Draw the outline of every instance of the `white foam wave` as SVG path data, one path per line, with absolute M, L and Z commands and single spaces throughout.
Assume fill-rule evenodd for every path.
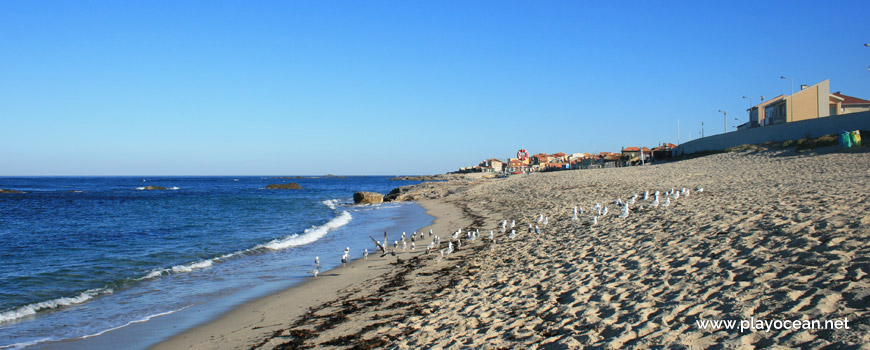
M 337 199 L 333 199 L 329 200 L 325 200 L 321 202 L 323 204 L 333 210 L 336 210 L 336 205 L 338 204 L 339 200 Z
M 99 336 L 108 332 L 123 328 L 133 324 L 139 323 L 146 322 L 154 318 L 171 314 L 188 308 L 193 305 L 189 305 L 182 308 L 176 310 L 172 310 L 152 315 L 150 315 L 138 320 L 131 321 L 123 325 L 101 331 L 97 333 L 81 337 L 80 339 L 84 339 Z
M 100 288 L 88 290 L 72 297 L 63 297 L 51 300 L 26 305 L 13 310 L 0 313 L 0 324 L 36 314 L 38 311 L 57 308 L 67 306 L 83 303 L 102 294 L 110 294 L 114 290 L 107 288 Z
M 23 349 L 30 346 L 46 342 L 55 340 L 55 338 L 42 338 L 40 339 L 28 342 L 11 344 L 10 345 L 0 346 L 0 349 L 7 349 L 16 350 Z
M 185 273 L 190 272 L 194 270 L 206 268 L 213 266 L 213 258 L 208 260 L 204 260 L 184 265 L 175 266 L 170 269 L 174 273 Z
M 145 190 L 145 189 L 144 185 L 143 187 L 136 187 L 136 190 Z
M 324 225 L 314 227 L 307 229 L 301 234 L 295 234 L 279 239 L 274 240 L 259 247 L 266 248 L 272 250 L 282 250 L 293 246 L 297 246 L 311 243 L 323 237 L 331 230 L 345 225 L 351 221 L 352 217 L 350 213 L 346 211 L 342 211 L 339 215 L 332 219 Z
M 179 190 L 179 187 L 175 186 L 171 187 L 170 186 L 169 190 Z

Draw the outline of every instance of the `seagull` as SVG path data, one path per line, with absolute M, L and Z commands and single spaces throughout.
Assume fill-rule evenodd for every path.
M 544 219 L 544 218 L 543 214 L 539 214 L 539 216 L 537 220 L 538 223 L 541 223 Z
M 638 196 L 636 193 L 627 203 L 627 205 L 634 205 Z
M 453 247 L 452 241 L 451 243 L 450 241 L 447 249 L 445 255 L 448 255 L 453 252 L 454 248 Z
M 604 206 L 603 211 L 603 212 L 599 215 L 604 216 L 607 214 L 608 210 L 606 206 Z
M 394 241 L 393 248 L 394 248 L 393 251 L 397 250 L 398 248 L 398 241 Z
M 432 237 L 433 235 L 433 231 L 431 228 L 429 231 L 429 237 Z
M 598 216 L 593 216 L 592 223 L 592 225 L 597 225 L 598 221 Z
M 402 243 L 402 249 L 405 250 L 407 249 L 407 242 L 403 240 Z
M 348 260 L 348 254 L 346 253 L 341 257 L 342 265 L 345 266 L 347 264 Z
M 680 192 L 674 192 L 673 195 L 673 197 L 675 200 L 679 198 L 680 194 Z
M 412 242 L 411 245 L 411 249 L 413 250 L 417 249 L 416 248 L 415 242 Z
M 494 241 L 494 234 L 492 230 L 491 230 L 489 234 L 489 239 L 492 241 Z
M 601 209 L 602 209 L 600 204 L 596 202 L 592 209 L 594 211 L 598 211 L 599 217 L 601 214 Z
M 622 198 L 617 198 L 617 199 L 614 203 L 614 204 L 619 206 L 623 205 L 623 203 L 621 199 Z
M 382 257 L 386 256 L 388 253 L 386 250 L 386 246 L 388 241 L 387 238 L 387 234 L 388 233 L 384 232 L 384 243 L 382 244 L 370 236 L 370 238 L 371 238 L 382 253 L 381 256 Z M 389 253 L 395 256 L 395 251 Z
M 536 234 L 540 234 L 540 230 L 538 226 L 539 225 L 535 225 L 534 227 L 534 231 Z
M 510 226 L 510 228 L 514 228 L 516 226 L 515 224 L 515 220 L 512 220 Z
M 549 219 L 548 221 L 548 217 L 545 217 L 543 221 L 543 225 L 545 226 L 548 225 Z
M 516 231 L 512 229 L 510 234 L 509 234 L 508 238 L 512 240 L 516 237 Z
M 367 258 L 369 254 L 367 248 L 364 251 L 364 259 L 368 259 Z
M 308 273 L 314 274 L 313 275 L 313 277 L 317 277 L 317 276 L 319 273 L 319 269 L 317 268 L 314 269 L 309 271 Z
M 578 219 L 578 208 L 579 207 L 575 206 L 573 212 L 572 221 L 577 221 Z
M 320 257 L 316 256 L 314 262 L 315 260 L 315 268 L 320 268 L 320 265 L 319 258 Z
M 460 250 L 461 248 L 461 239 L 457 239 L 457 243 L 456 250 Z
M 704 191 L 704 188 L 700 187 L 697 187 L 695 190 L 696 192 L 701 193 Z
M 529 223 L 528 232 L 529 233 L 533 233 L 534 231 L 534 229 L 531 223 Z
M 618 217 L 621 218 L 625 218 L 627 217 L 629 213 L 629 209 L 628 205 L 627 205 L 623 207 L 622 211 L 619 215 Z
M 652 207 L 658 207 L 659 203 L 659 201 L 658 197 L 655 197 L 655 198 L 651 204 Z
M 645 191 L 644 195 L 643 200 L 648 200 L 649 198 L 649 191 L 647 191 L 649 190 Z
M 662 203 L 663 208 L 664 207 L 668 207 L 670 204 L 670 197 L 666 197 L 666 199 L 664 203 Z

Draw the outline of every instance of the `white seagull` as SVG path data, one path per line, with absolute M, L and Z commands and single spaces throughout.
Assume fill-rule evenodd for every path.
M 395 251 L 388 253 L 386 250 L 386 246 L 388 241 L 387 238 L 387 232 L 384 232 L 384 243 L 382 244 L 370 236 L 370 238 L 371 238 L 382 253 L 381 256 L 382 257 L 386 256 L 387 254 L 391 254 L 395 256 Z

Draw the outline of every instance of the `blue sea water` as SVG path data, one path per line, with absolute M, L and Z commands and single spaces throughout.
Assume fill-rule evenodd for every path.
M 45 177 L 0 178 L 0 188 L 20 190 L 25 194 L 0 194 L 0 348 L 14 348 L 101 336 L 136 324 L 151 322 L 172 315 L 172 327 L 145 335 L 129 344 L 145 347 L 214 316 L 240 302 L 293 285 L 308 277 L 316 255 L 325 269 L 338 266 L 345 247 L 350 247 L 351 258 L 360 258 L 364 248 L 373 249 L 367 237 L 385 231 L 412 231 L 431 223 L 432 218 L 414 203 L 351 206 L 354 191 L 386 192 L 398 186 L 417 183 L 370 177 L 280 179 L 265 177 Z M 266 190 L 266 184 L 295 182 L 304 187 L 300 190 Z M 146 191 L 143 186 L 163 186 L 170 190 Z

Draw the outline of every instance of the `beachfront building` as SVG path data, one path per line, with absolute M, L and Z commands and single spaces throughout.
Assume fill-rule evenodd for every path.
M 551 156 L 552 160 L 551 158 L 550 162 L 567 162 L 568 160 L 568 155 L 564 153 L 560 152 L 552 155 Z
M 483 172 L 502 172 L 504 169 L 504 164 L 500 159 L 491 158 L 493 159 L 488 159 L 480 163 L 480 166 Z
M 530 170 L 529 164 L 528 160 L 522 161 L 516 158 L 509 158 L 506 169 L 507 173 L 514 173 L 529 172 Z
M 801 85 L 800 90 L 791 95 L 781 95 L 755 106 L 749 108 L 750 127 L 769 125 L 819 118 L 835 115 L 842 114 L 844 97 L 829 93 L 829 79 L 811 86 Z
M 622 149 L 621 155 L 624 162 L 629 165 L 646 163 L 651 157 L 651 150 L 646 147 L 628 147 Z
M 673 156 L 673 150 L 676 149 L 677 145 L 670 143 L 665 143 L 651 150 L 651 160 L 657 161 L 664 160 Z
M 832 108 L 831 115 L 836 115 L 870 111 L 870 100 L 867 100 L 845 95 L 839 91 L 832 94 L 833 95 L 840 99 L 837 104 L 835 109 Z

